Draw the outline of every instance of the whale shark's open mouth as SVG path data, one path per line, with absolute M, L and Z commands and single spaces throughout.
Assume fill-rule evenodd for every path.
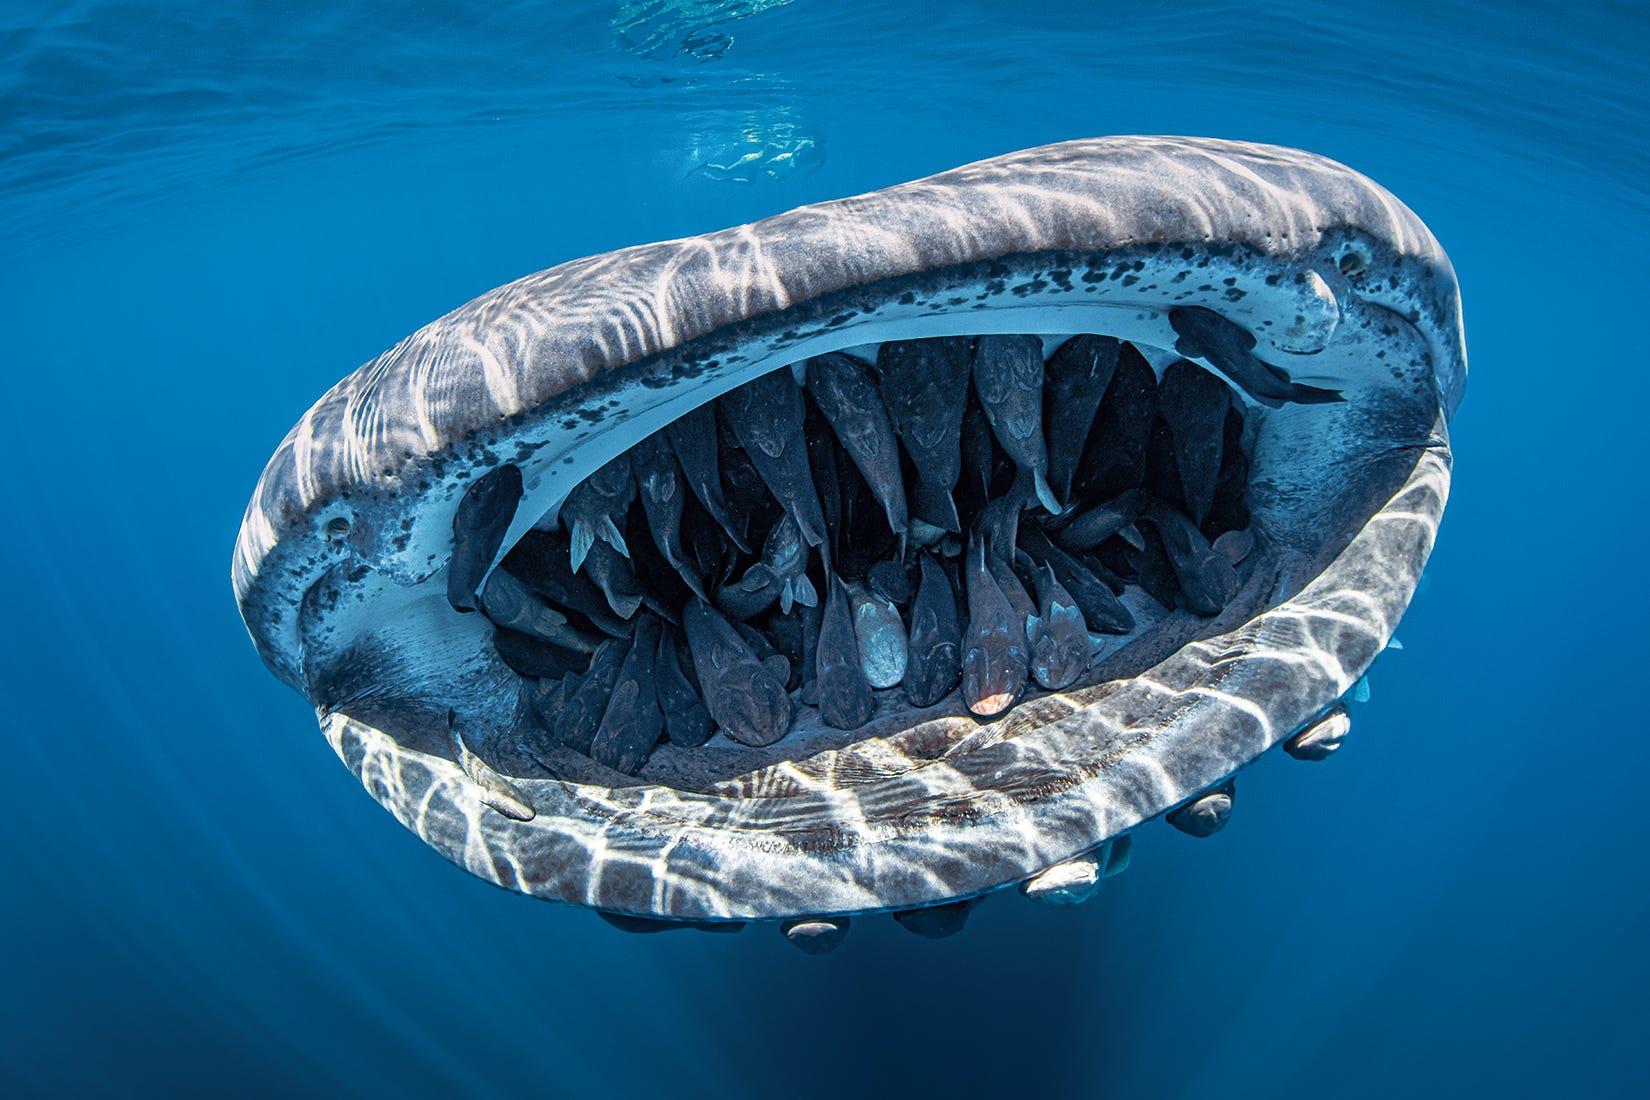
M 411 337 L 322 398 L 272 458 L 242 527 L 234 577 L 244 616 L 266 662 L 315 703 L 335 749 L 394 814 L 449 857 L 502 886 L 596 908 L 632 928 L 779 919 L 799 946 L 833 945 L 853 913 L 888 909 L 924 935 L 955 930 L 974 898 L 1006 884 L 1052 902 L 1078 901 L 1122 861 L 1129 829 L 1161 813 L 1190 833 L 1212 833 L 1231 808 L 1231 774 L 1278 741 L 1306 759 L 1328 755 L 1347 728 L 1338 701 L 1388 641 L 1430 549 L 1449 481 L 1445 424 L 1466 372 L 1453 273 L 1426 229 L 1388 193 L 1335 163 L 1288 150 L 1191 139 L 1129 138 L 1055 145 L 720 233 L 578 261 L 498 289 Z
M 1060 339 L 990 335 L 891 342 L 818 356 L 759 377 L 657 430 L 591 474 L 513 546 L 483 583 L 521 499 L 521 469 L 504 464 L 474 481 L 457 511 L 448 597 L 458 611 L 481 610 L 493 623 L 492 641 L 504 663 L 525 679 L 544 735 L 526 746 L 548 775 L 612 785 L 610 769 L 688 790 L 860 740 L 866 726 L 896 733 L 944 715 L 1003 716 L 1030 686 L 1052 692 L 1081 687 L 1132 665 L 1130 647 L 1184 641 L 1230 606 L 1269 551 L 1257 554 L 1249 520 L 1244 400 L 1208 369 L 1156 348 L 1162 376 L 1136 346 L 1099 334 Z M 1294 384 L 1276 372 L 1263 375 L 1265 401 L 1333 402 L 1337 392 Z M 1227 323 L 1195 306 L 1169 315 L 1194 346 Z M 1267 588 L 1250 590 L 1247 610 L 1257 610 Z

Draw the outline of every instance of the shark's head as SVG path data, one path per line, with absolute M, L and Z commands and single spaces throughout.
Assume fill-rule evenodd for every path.
M 234 556 L 234 593 L 263 660 L 316 706 L 325 735 L 376 798 L 450 860 L 501 886 L 646 922 L 783 921 L 800 944 L 848 914 L 893 909 L 918 931 L 948 928 L 972 898 L 1017 883 L 1035 898 L 1074 898 L 1118 862 L 1120 837 L 1159 814 L 1196 832 L 1225 820 L 1232 774 L 1280 741 L 1310 757 L 1345 734 L 1338 702 L 1387 644 L 1430 551 L 1450 481 L 1446 428 L 1467 376 L 1458 290 L 1449 262 L 1426 227 L 1392 195 L 1347 167 L 1295 150 L 1197 138 L 1123 137 L 1055 144 L 707 235 L 580 259 L 497 288 L 412 335 L 325 394 L 278 447 L 249 504 Z M 1047 652 L 1072 640 L 1025 636 L 1086 613 L 1094 657 L 1076 682 L 1028 687 L 1017 707 L 983 721 L 959 690 L 922 707 L 898 687 L 876 690 L 869 722 L 833 729 L 809 698 L 820 629 L 831 630 L 833 575 L 856 573 L 854 588 L 901 608 L 912 654 L 946 631 L 936 586 L 945 586 L 964 643 L 1004 606 L 1003 631 Z M 705 454 L 718 457 L 731 523 L 750 525 L 742 552 L 707 522 L 690 570 L 761 668 L 749 682 L 789 687 L 793 724 L 769 745 L 725 727 L 704 745 L 650 719 L 669 710 L 670 661 L 630 643 L 638 619 L 653 620 L 712 716 L 722 678 L 679 631 L 685 598 L 666 569 L 668 501 L 568 494 L 615 458 L 644 465 L 660 456 L 686 493 Z M 743 623 L 716 594 L 758 565 L 767 528 L 802 505 L 761 491 L 830 469 L 824 534 L 781 612 L 770 601 Z M 1041 419 L 994 395 L 947 420 L 944 346 L 967 356 L 1001 344 L 1047 357 Z M 932 459 L 913 460 L 935 422 L 983 469 L 980 499 L 956 476 L 957 533 L 934 510 Z M 926 411 L 848 425 L 867 379 L 895 406 L 894 386 L 936 388 Z M 666 736 L 615 756 L 557 728 L 582 708 L 609 738 Z M 535 574 L 566 531 L 593 547 L 571 582 Z M 1085 334 L 1105 375 L 1086 407 L 1071 338 Z M 891 461 L 912 505 L 909 529 L 894 532 L 892 485 L 874 470 Z M 1043 449 L 1078 465 L 1051 487 L 1024 436 L 1034 427 Z M 808 362 L 843 351 L 841 393 L 828 400 Z M 500 655 L 511 646 L 553 640 L 542 672 Z M 998 550 L 995 568 L 970 569 L 974 533 Z M 798 387 L 803 456 L 783 452 Z M 1129 458 L 1106 451 L 1111 439 L 1139 441 Z M 637 601 L 590 607 L 630 585 Z

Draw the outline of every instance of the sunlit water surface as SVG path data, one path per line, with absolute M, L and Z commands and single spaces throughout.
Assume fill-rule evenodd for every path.
M 649 4 L 9 4 L 0 19 L 0 309 L 5 322 L 4 630 L 6 901 L 0 917 L 0 1094 L 811 1097 L 1024 1094 L 1139 1096 L 1645 1095 L 1650 880 L 1640 845 L 1649 754 L 1639 707 L 1646 658 L 1644 264 L 1650 197 L 1650 27 L 1632 6 L 1509 7 L 1179 3 L 1143 13 L 1117 4 L 656 2 Z M 834 957 L 804 958 L 767 928 L 732 937 L 622 937 L 591 916 L 496 891 L 443 862 L 385 814 L 333 758 L 304 703 L 261 668 L 227 590 L 229 551 L 251 485 L 280 436 L 331 382 L 429 319 L 506 280 L 578 255 L 712 229 L 1060 138 L 1129 132 L 1206 134 L 1305 146 L 1366 171 L 1410 203 L 1451 251 L 1465 291 L 1473 379 L 1454 429 L 1458 480 L 1436 558 L 1343 754 L 1321 767 L 1270 757 L 1241 777 L 1236 815 L 1219 838 L 1196 842 L 1157 823 L 1139 834 L 1133 868 L 1082 910 L 1050 912 L 1004 897 L 981 908 L 961 937 L 934 944 L 866 919 Z

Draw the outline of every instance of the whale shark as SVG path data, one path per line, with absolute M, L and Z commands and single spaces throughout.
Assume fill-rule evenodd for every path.
M 954 932 L 977 900 L 1000 893 L 1070 905 L 1127 864 L 1132 840 L 1156 819 L 1208 836 L 1233 812 L 1234 775 L 1279 744 L 1301 760 L 1326 757 L 1351 728 L 1342 701 L 1393 637 L 1433 546 L 1450 487 L 1450 423 L 1468 374 L 1458 283 L 1445 252 L 1418 216 L 1354 169 L 1302 150 L 1207 138 L 1123 135 L 1040 146 L 724 230 L 572 260 L 500 286 L 420 329 L 334 385 L 280 442 L 251 495 L 233 552 L 232 589 L 253 644 L 270 671 L 313 703 L 324 737 L 372 796 L 433 849 L 483 880 L 533 897 L 592 909 L 634 931 L 772 923 L 810 953 L 837 944 L 854 916 L 888 912 L 920 936 Z M 990 689 L 989 714 L 971 713 L 956 673 L 976 589 L 991 614 L 1008 613 L 966 551 L 985 498 L 1023 501 L 1017 546 L 1000 559 L 1036 597 L 1039 640 L 1051 608 L 1083 616 L 1092 647 L 1086 668 Z M 857 572 L 887 560 L 920 579 L 905 685 L 876 690 L 833 727 L 805 700 L 816 663 L 850 668 L 839 600 Z M 641 502 L 616 477 L 632 447 L 665 431 L 648 469 L 688 487 L 681 520 L 707 600 L 652 592 L 621 549 L 653 548 Z M 710 605 L 743 575 L 781 514 L 822 549 L 806 565 L 822 606 L 759 607 L 741 628 L 805 654 L 764 661 Z M 840 354 L 853 387 L 821 395 L 837 431 L 876 378 L 878 464 L 821 450 L 834 483 L 827 517 L 807 479 L 821 474 L 796 425 L 823 422 L 807 385 L 810 359 Z M 969 436 L 970 470 L 960 474 L 967 369 L 981 339 L 994 354 L 1013 346 L 1015 391 L 987 388 L 990 434 Z M 525 675 L 502 658 L 486 595 L 523 627 L 565 642 L 548 679 Z M 737 418 L 722 457 L 755 465 L 781 499 L 729 489 L 710 408 Z M 556 549 L 555 586 L 532 584 L 538 548 Z M 685 630 L 692 659 L 656 661 L 660 644 Z M 1098 365 L 1050 360 L 1062 346 L 1106 357 Z M 598 501 L 578 489 L 606 469 L 615 487 Z M 897 531 L 899 491 L 910 501 L 910 531 Z M 546 589 L 587 594 L 556 607 Z M 571 706 L 577 737 L 555 728 Z M 1029 470 L 1038 493 L 1008 484 Z M 696 733 L 666 722 L 691 711 Z

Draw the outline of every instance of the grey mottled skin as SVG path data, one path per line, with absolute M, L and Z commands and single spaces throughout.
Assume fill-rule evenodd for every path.
M 1436 534 L 1450 481 L 1446 422 L 1466 384 L 1457 290 L 1447 258 L 1419 220 L 1390 194 L 1348 168 L 1300 151 L 1201 139 L 1133 137 L 1074 142 L 1011 154 L 927 179 L 716 233 L 578 260 L 499 288 L 426 327 L 334 387 L 282 441 L 252 496 L 235 553 L 234 588 L 254 643 L 275 673 L 311 698 L 332 747 L 389 811 L 444 855 L 492 883 L 538 896 L 648 918 L 687 921 L 800 918 L 941 905 L 1026 880 L 1224 784 L 1235 771 L 1322 717 L 1381 651 L 1409 601 Z M 1254 538 L 1232 603 L 1212 620 L 1172 611 L 1061 693 L 1031 698 L 996 722 L 977 723 L 950 707 L 873 721 L 858 736 L 734 774 L 666 781 L 690 751 L 663 744 L 629 786 L 565 779 L 528 755 L 529 698 L 492 650 L 488 625 L 445 601 L 454 509 L 473 480 L 508 462 L 523 469 L 525 493 L 505 546 L 591 472 L 637 439 L 756 374 L 819 354 L 882 340 L 985 333 L 1104 334 L 1180 351 L 1239 385 L 1258 361 L 1344 401 L 1251 409 Z M 457 760 L 445 717 L 452 707 L 477 752 L 534 813 L 519 821 Z M 1169 313 L 1192 306 L 1218 314 L 1254 338 L 1253 348 L 1216 324 L 1178 334 Z

